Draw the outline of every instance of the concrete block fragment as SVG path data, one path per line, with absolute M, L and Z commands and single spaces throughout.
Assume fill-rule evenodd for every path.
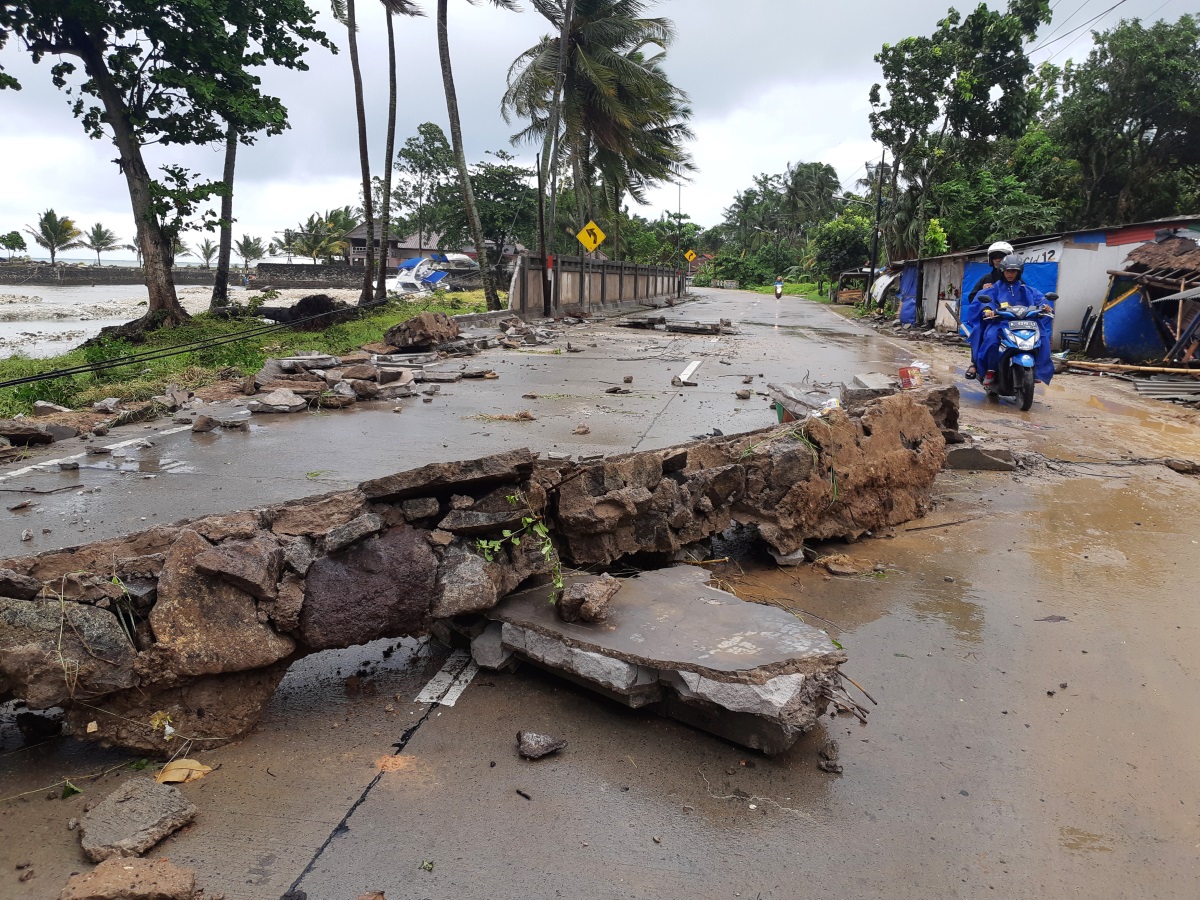
M 490 669 L 501 669 L 508 665 L 513 657 L 513 652 L 503 646 L 502 637 L 503 625 L 497 622 L 490 622 L 482 633 L 475 637 L 471 643 L 471 650 L 472 658 L 479 667 Z
M 1015 455 L 1009 450 L 1001 448 L 985 448 L 973 446 L 956 446 L 947 448 L 944 468 L 956 470 L 973 470 L 1010 472 L 1016 469 Z

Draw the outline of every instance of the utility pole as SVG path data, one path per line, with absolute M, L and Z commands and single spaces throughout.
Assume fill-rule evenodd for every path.
M 869 272 L 866 292 L 864 296 L 864 302 L 869 304 L 871 299 L 871 292 L 875 278 L 876 261 L 878 257 L 879 237 L 879 229 L 882 205 L 882 186 L 885 170 L 886 147 L 881 156 L 881 160 L 876 171 L 877 191 L 875 218 L 872 237 L 871 250 L 871 256 L 869 262 Z
M 566 0 L 563 20 L 560 32 L 558 69 L 556 75 L 555 88 L 548 129 L 553 138 L 553 144 L 548 166 L 550 173 L 551 188 L 550 211 L 550 227 L 554 236 L 554 247 L 558 242 L 557 205 L 557 179 L 560 144 L 559 125 L 564 88 L 567 62 L 570 52 L 570 30 L 574 12 L 575 0 Z M 556 297 L 560 295 L 559 276 L 556 272 L 554 284 Z M 576 191 L 581 190 L 580 186 L 576 184 Z

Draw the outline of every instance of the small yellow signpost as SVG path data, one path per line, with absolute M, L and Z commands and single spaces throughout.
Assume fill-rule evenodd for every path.
M 689 249 L 684 255 L 686 260 L 690 263 L 695 261 L 697 255 L 694 250 Z
M 577 235 L 577 238 L 588 252 L 593 252 L 605 241 L 606 235 L 594 221 L 590 221 Z

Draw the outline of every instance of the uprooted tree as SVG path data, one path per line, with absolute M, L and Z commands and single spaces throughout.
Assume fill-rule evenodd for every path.
M 93 140 L 108 136 L 118 149 L 117 163 L 129 190 L 149 295 L 149 309 L 143 318 L 125 327 L 128 333 L 177 324 L 188 318 L 177 298 L 171 272 L 172 248 L 188 220 L 199 214 L 202 203 L 225 189 L 220 181 L 203 181 L 179 165 L 162 166 L 162 178 L 151 177 L 142 150 L 152 144 L 216 144 L 224 141 L 227 127 L 235 125 L 239 134 L 278 133 L 288 126 L 286 109 L 279 99 L 262 93 L 252 69 L 269 64 L 305 70 L 306 41 L 330 46 L 323 33 L 314 27 L 315 15 L 302 0 L 273 0 L 252 4 L 221 0 L 39 0 L 35 2 L 0 2 L 0 48 L 12 37 L 38 62 L 50 55 L 60 59 L 51 69 L 54 84 L 73 97 L 72 110 Z M 0 69 L 0 89 L 21 89 L 16 78 Z

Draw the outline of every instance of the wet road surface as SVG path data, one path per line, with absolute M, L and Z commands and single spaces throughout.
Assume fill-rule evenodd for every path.
M 963 424 L 1053 460 L 1014 474 L 944 472 L 934 512 L 888 536 L 832 547 L 884 572 L 834 579 L 811 567 L 782 571 L 750 557 L 713 574 L 742 597 L 784 606 L 836 636 L 851 656 L 845 670 L 879 702 L 865 727 L 847 716 L 830 719 L 784 756 L 769 759 L 653 715 L 630 712 L 526 665 L 513 674 L 478 673 L 452 706 L 414 701 L 447 662 L 448 650 L 428 641 L 384 642 L 307 658 L 289 672 L 261 726 L 244 742 L 203 755 L 216 772 L 182 788 L 202 810 L 196 822 L 152 851 L 198 869 L 202 883 L 228 900 L 277 898 L 293 887 L 314 900 L 348 900 L 373 889 L 395 898 L 830 898 L 1029 897 L 1191 898 L 1200 895 L 1200 772 L 1194 764 L 1200 731 L 1200 616 L 1195 603 L 1200 541 L 1191 513 L 1200 503 L 1200 481 L 1138 459 L 1196 454 L 1197 423 L 1173 407 L 1149 405 L 1089 378 L 1057 379 L 1029 414 L 964 394 Z M 128 756 L 60 740 L 24 749 L 12 730 L 0 730 L 0 797 L 52 784 L 68 775 L 86 793 L 64 800 L 46 789 L 0 804 L 0 897 L 55 898 L 68 873 L 86 868 L 66 821 L 131 773 L 119 768 L 94 782 L 80 776 L 127 763 Z M 959 357 L 941 348 L 888 344 L 812 306 L 799 326 L 846 335 L 877 362 L 833 362 L 783 330 L 776 343 L 749 325 L 747 339 L 776 347 L 769 361 L 798 381 L 813 357 L 812 379 L 832 380 L 916 356 L 948 371 Z M 516 758 L 514 733 L 523 728 L 558 734 L 570 742 L 564 753 L 533 764 Z M 840 742 L 843 776 L 818 772 L 816 749 L 828 737 Z M 627 441 L 677 440 L 641 422 Z M 732 415 L 724 396 L 705 385 L 707 396 L 715 415 Z M 33 861 L 35 878 L 18 884 L 14 864 Z

